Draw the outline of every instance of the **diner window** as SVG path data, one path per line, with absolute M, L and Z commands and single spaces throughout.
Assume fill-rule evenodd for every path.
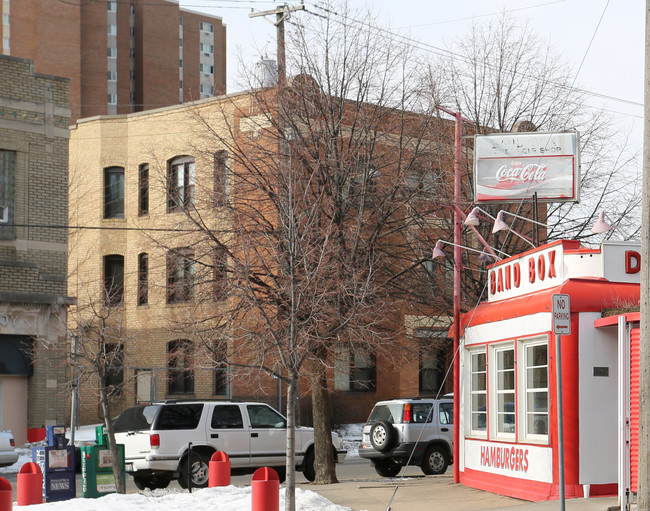
M 170 395 L 187 394 L 194 394 L 194 372 L 192 368 L 193 347 L 191 341 L 187 340 L 176 340 L 168 343 L 168 392 Z
M 376 358 L 374 354 L 367 352 L 361 348 L 353 350 L 347 347 L 338 347 L 335 362 L 334 375 L 335 389 L 340 390 L 354 392 L 374 392 L 376 388 Z
M 475 350 L 469 352 L 470 380 L 470 430 L 471 434 L 478 434 L 484 437 L 487 432 L 487 375 L 486 352 Z
M 124 218 L 124 169 L 121 167 L 109 167 L 104 170 L 104 218 Z
M 189 157 L 179 157 L 169 162 L 168 179 L 168 212 L 178 211 L 189 207 L 194 204 L 195 172 L 195 163 L 193 158 Z
M 497 437 L 514 438 L 515 432 L 515 351 L 513 345 L 505 347 L 495 347 L 493 351 L 493 355 L 495 367 L 494 375 L 495 401 L 495 429 Z
M 174 251 L 170 251 L 167 256 L 167 303 L 178 303 L 191 301 L 193 297 L 194 273 L 194 266 L 193 253 L 188 247 Z
M 148 253 L 140 253 L 138 257 L 138 305 L 144 305 L 148 303 Z
M 144 216 L 149 214 L 149 165 L 145 163 L 139 166 L 139 208 L 138 212 L 139 216 Z
M 124 257 L 121 255 L 108 255 L 104 257 L 104 293 L 107 304 L 112 305 L 116 305 L 121 303 L 123 299 L 124 285 Z
M 548 385 L 548 343 L 545 338 L 543 341 L 537 341 L 521 342 L 520 349 L 524 370 L 520 376 L 521 398 L 524 400 L 520 409 L 523 415 L 520 421 L 524 430 L 520 436 L 525 436 L 519 440 L 548 441 L 548 396 L 549 392 Z

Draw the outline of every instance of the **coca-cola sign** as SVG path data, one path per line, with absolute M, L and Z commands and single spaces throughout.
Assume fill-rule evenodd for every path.
M 579 137 L 577 131 L 564 133 L 524 133 L 476 135 L 474 151 L 475 202 L 506 202 L 532 198 L 535 193 L 539 201 L 579 201 Z

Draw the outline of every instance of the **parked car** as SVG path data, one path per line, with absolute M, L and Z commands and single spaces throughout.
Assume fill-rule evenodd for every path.
M 0 431 L 0 467 L 10 466 L 17 462 L 19 458 L 19 455 L 15 449 L 15 443 L 13 435 L 11 431 L 7 430 L 8 431 Z
M 166 488 L 172 479 L 176 479 L 183 488 L 187 487 L 189 475 L 193 487 L 207 487 L 209 462 L 213 452 L 222 451 L 229 456 L 233 473 L 252 472 L 259 467 L 268 466 L 276 469 L 282 481 L 285 477 L 286 419 L 268 404 L 253 402 L 209 401 L 188 400 L 184 401 L 168 401 L 136 406 L 127 409 L 114 420 L 116 442 L 125 445 L 125 470 L 133 476 L 137 488 Z M 315 477 L 314 463 L 313 428 L 297 427 L 295 433 L 296 468 L 301 471 L 308 480 L 313 481 Z M 336 433 L 332 433 L 335 461 L 342 463 L 346 455 L 341 439 Z
M 395 477 L 405 465 L 419 465 L 425 474 L 443 474 L 452 462 L 453 444 L 453 398 L 445 398 L 438 400 L 415 397 L 382 401 L 375 404 L 363 429 L 362 436 L 362 443 L 359 449 L 360 457 L 369 459 L 380 476 Z

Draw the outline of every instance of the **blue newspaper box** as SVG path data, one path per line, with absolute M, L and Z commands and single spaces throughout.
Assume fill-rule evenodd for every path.
M 32 454 L 33 462 L 37 463 L 41 469 L 43 476 L 43 496 L 46 502 L 51 502 L 71 499 L 76 497 L 75 459 L 74 448 L 67 445 L 64 426 L 46 426 L 46 434 L 47 446 L 32 447 Z

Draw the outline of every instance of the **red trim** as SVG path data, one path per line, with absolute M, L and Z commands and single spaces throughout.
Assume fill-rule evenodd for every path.
M 594 325 L 596 328 L 617 325 L 618 321 L 619 315 L 618 315 L 601 318 L 595 320 Z M 622 314 L 625 318 L 627 323 L 638 322 L 640 321 L 640 312 L 633 312 L 631 313 Z

